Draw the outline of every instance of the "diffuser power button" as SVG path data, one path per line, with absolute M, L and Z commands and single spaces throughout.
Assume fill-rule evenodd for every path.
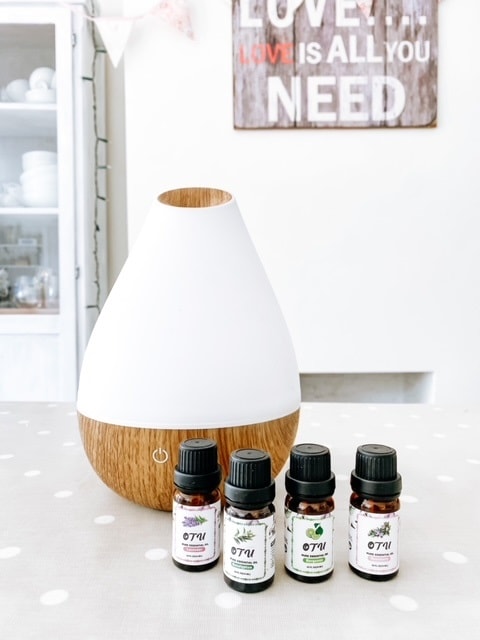
M 169 454 L 168 453 L 165 449 L 161 448 L 158 448 L 153 451 L 152 456 L 155 463 L 159 464 L 163 464 L 167 462 L 169 458 Z

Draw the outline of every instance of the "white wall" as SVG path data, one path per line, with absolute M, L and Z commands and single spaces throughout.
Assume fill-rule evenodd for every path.
M 301 373 L 433 372 L 435 401 L 477 403 L 480 384 L 480 224 L 480 127 L 479 120 L 480 88 L 475 70 L 477 27 L 480 22 L 479 0 L 444 1 L 440 3 L 438 128 L 434 129 L 364 130 L 234 131 L 232 121 L 231 16 L 227 0 L 189 0 L 195 34 L 193 42 L 157 19 L 137 21 L 125 53 L 125 107 L 129 244 L 133 243 L 152 200 L 164 189 L 192 184 L 218 186 L 234 193 L 283 309 L 292 334 Z M 126 11 L 137 15 L 156 3 L 152 0 L 125 0 Z

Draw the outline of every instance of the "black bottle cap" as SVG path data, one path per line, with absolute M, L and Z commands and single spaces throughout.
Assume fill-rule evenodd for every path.
M 224 487 L 225 498 L 236 507 L 260 507 L 265 506 L 272 502 L 275 497 L 275 483 L 271 474 L 271 459 L 268 453 L 257 449 L 240 449 L 233 452 L 230 457 L 229 477 L 226 479 Z
M 322 445 L 306 443 L 295 445 L 290 452 L 290 467 L 285 476 L 285 486 L 287 491 L 292 497 L 308 499 L 324 499 L 333 495 L 335 488 L 335 477 L 331 470 L 331 458 L 329 449 Z
M 395 449 L 388 446 L 377 444 L 365 444 L 357 448 L 355 469 L 351 474 L 351 487 L 353 491 L 361 495 L 372 498 L 395 498 L 400 495 L 402 487 L 402 482 L 401 477 L 397 472 L 397 455 Z
M 180 444 L 179 453 L 179 460 L 177 465 L 174 470 L 174 483 L 180 490 L 195 491 L 211 491 L 219 486 L 221 479 L 221 468 L 218 463 L 217 456 L 217 444 L 213 440 L 205 438 L 195 438 L 186 440 Z

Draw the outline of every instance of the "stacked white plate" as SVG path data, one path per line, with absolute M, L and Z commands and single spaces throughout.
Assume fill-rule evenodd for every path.
M 40 150 L 34 150 L 22 154 L 22 164 L 23 172 L 20 176 L 20 180 L 22 191 L 22 199 L 25 206 L 34 207 L 56 207 L 58 203 L 58 185 L 57 162 L 57 155 L 55 152 Z

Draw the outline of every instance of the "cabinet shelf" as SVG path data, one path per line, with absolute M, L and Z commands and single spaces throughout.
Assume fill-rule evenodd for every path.
M 57 120 L 57 105 L 53 103 L 44 104 L 42 103 L 0 103 L 0 135 L 7 137 L 31 137 L 35 136 L 46 137 L 51 137 L 56 135 Z
M 0 264 L 0 269 L 4 268 L 7 269 L 23 269 L 21 270 L 28 269 L 39 269 L 43 266 L 39 264 L 31 265 L 30 265 L 6 263 L 4 264 Z
M 0 243 L 0 249 L 3 248 L 17 250 L 39 250 L 41 249 L 41 245 L 37 243 L 35 244 L 30 244 L 14 243 L 16 244 L 8 243 Z
M 23 207 L 0 207 L 0 216 L 5 215 L 46 215 L 44 214 L 53 215 L 58 215 L 58 208 Z
M 8 307 L 0 307 L 0 315 L 23 315 L 27 314 L 30 315 L 55 315 L 59 313 L 59 307 L 51 308 L 32 308 L 24 307 L 26 308 Z

